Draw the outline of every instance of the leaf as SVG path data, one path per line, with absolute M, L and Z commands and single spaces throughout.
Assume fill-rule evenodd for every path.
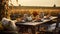
M 12 1 L 10 0 L 9 0 L 10 2 Z
M 19 1 L 17 0 L 16 0 L 17 2 Z
M 18 0 L 16 0 L 16 1 L 18 5 Z

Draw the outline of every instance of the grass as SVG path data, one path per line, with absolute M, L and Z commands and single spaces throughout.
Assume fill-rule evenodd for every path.
M 0 20 L 0 30 L 3 30 L 2 22 Z

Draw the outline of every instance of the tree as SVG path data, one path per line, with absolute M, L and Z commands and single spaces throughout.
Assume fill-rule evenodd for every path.
M 1 21 L 3 17 L 7 17 L 9 14 L 8 15 L 9 9 L 8 2 L 12 0 L 0 0 L 0 21 Z M 16 0 L 17 2 L 19 1 L 17 0 Z

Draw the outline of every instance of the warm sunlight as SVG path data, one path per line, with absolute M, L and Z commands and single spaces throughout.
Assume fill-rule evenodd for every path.
M 20 4 L 21 6 L 53 6 L 54 4 L 56 4 L 56 6 L 60 6 L 60 0 L 18 0 L 18 3 L 16 2 L 16 0 L 12 0 L 12 3 L 14 6 L 18 6 Z M 11 2 L 9 2 L 10 4 Z M 11 5 L 9 4 L 9 5 Z

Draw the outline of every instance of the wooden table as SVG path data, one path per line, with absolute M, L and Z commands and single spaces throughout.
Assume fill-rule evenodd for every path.
M 35 34 L 36 34 L 36 27 L 39 27 L 41 23 L 42 24 L 52 20 L 58 18 L 56 17 L 51 17 L 50 19 L 46 19 L 42 21 L 44 22 L 32 22 L 20 23 L 16 23 L 16 25 L 20 27 L 23 26 L 27 28 L 31 28 L 32 29 L 32 33 Z

